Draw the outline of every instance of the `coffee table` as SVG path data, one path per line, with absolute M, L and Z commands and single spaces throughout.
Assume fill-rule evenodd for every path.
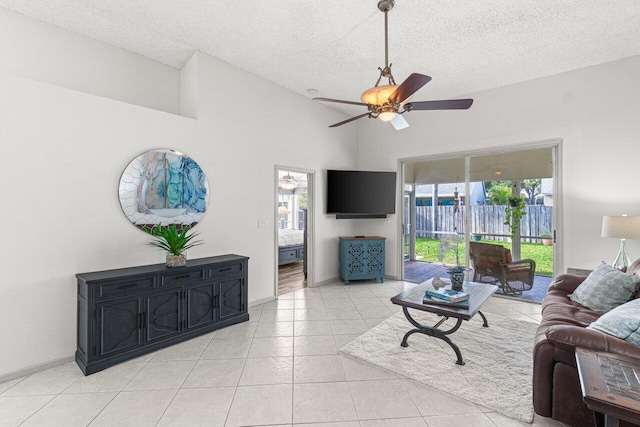
M 419 333 L 443 340 L 455 351 L 458 365 L 464 365 L 461 352 L 457 345 L 447 336 L 458 330 L 464 320 L 468 321 L 477 313 L 483 318 L 483 327 L 488 327 L 487 319 L 480 310 L 482 304 L 497 291 L 498 286 L 471 282 L 464 282 L 463 287 L 464 291 L 470 294 L 469 308 L 462 308 L 423 303 L 423 299 L 426 289 L 431 287 L 432 278 L 426 282 L 391 298 L 391 302 L 402 307 L 404 315 L 415 328 L 406 333 L 401 343 L 402 347 L 408 347 L 408 337 L 415 333 Z M 433 313 L 443 317 L 433 326 L 422 325 L 410 316 L 408 308 Z M 456 324 L 448 330 L 443 330 L 439 328 L 449 318 L 457 319 Z

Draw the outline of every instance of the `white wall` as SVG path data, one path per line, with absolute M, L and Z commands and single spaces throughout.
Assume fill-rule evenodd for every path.
M 562 189 L 554 198 L 562 198 L 564 209 L 561 221 L 564 228 L 561 272 L 570 267 L 593 269 L 602 259 L 611 262 L 616 255 L 619 241 L 600 237 L 602 216 L 619 214 L 640 215 L 640 200 L 637 196 L 640 171 L 637 160 L 640 156 L 640 87 L 637 80 L 640 73 L 640 56 L 469 95 L 476 100 L 471 108 L 465 111 L 427 112 L 414 111 L 404 116 L 411 125 L 407 130 L 397 131 L 376 121 L 360 121 L 360 169 L 396 170 L 398 159 L 505 147 L 545 140 L 562 139 Z M 398 275 L 397 232 L 401 215 L 394 215 L 388 223 L 359 223 L 359 234 L 381 234 L 387 238 L 387 273 Z M 640 258 L 640 241 L 627 241 L 631 258 Z M 414 100 L 429 100 L 428 84 L 414 96 Z
M 357 164 L 357 128 L 329 129 L 327 125 L 343 119 L 344 115 L 205 55 L 197 55 L 197 73 L 184 73 L 199 80 L 188 84 L 191 100 L 197 104 L 196 120 L 6 74 L 0 74 L 0 135 L 5 163 L 0 176 L 4 190 L 0 221 L 4 224 L 2 262 L 3 279 L 0 283 L 0 334 L 4 351 L 0 352 L 0 378 L 74 354 L 76 343 L 76 273 L 164 262 L 164 253 L 147 246 L 148 237 L 129 223 L 120 208 L 116 193 L 121 172 L 132 158 L 149 149 L 166 147 L 185 152 L 196 160 L 207 175 L 211 189 L 210 208 L 197 228 L 206 244 L 191 250 L 188 255 L 192 258 L 233 253 L 249 256 L 249 302 L 274 296 L 275 164 L 287 165 L 313 170 L 317 172 L 316 247 L 316 281 L 337 277 L 337 235 L 353 233 L 351 226 L 324 215 L 323 168 L 355 168 Z M 257 230 L 259 219 L 269 219 L 269 228 Z
M 46 24 L 13 12 L 0 8 L 0 73 L 10 74 L 40 81 L 59 86 L 176 114 L 180 113 L 180 71 L 171 67 L 93 39 L 77 35 L 52 25 Z
M 203 54 L 197 53 L 198 80 L 197 89 L 198 126 L 194 148 L 185 147 L 185 152 L 196 159 L 206 173 L 211 187 L 211 204 L 213 208 L 198 227 L 206 235 L 210 235 L 214 253 L 239 253 L 251 257 L 249 301 L 258 300 L 273 295 L 275 269 L 274 224 L 277 195 L 275 189 L 275 166 L 280 165 L 316 171 L 315 193 L 316 281 L 320 282 L 337 277 L 338 235 L 353 234 L 353 224 L 336 221 L 334 216 L 325 215 L 324 185 L 326 168 L 355 168 L 357 164 L 357 127 L 345 127 L 338 130 L 327 128 L 334 118 L 339 121 L 344 116 L 328 108 Z M 258 229 L 258 220 L 269 220 L 269 229 Z
M 195 139 L 196 122 L 190 119 L 0 73 L 0 117 L 3 124 L 0 128 L 4 165 L 0 173 L 4 188 L 0 221 L 5 227 L 2 261 L 3 278 L 0 282 L 0 334 L 4 351 L 0 352 L 0 376 L 73 354 L 75 345 L 76 301 L 75 273 L 130 266 L 161 261 L 161 255 L 145 246 L 145 236 L 131 225 L 122 212 L 117 197 L 117 186 L 120 175 L 129 161 L 143 151 L 158 147 L 185 149 Z

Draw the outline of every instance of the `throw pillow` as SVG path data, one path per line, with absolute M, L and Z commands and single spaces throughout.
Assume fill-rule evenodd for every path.
M 599 313 L 605 313 L 622 304 L 630 300 L 640 287 L 640 277 L 632 275 L 626 274 L 602 262 L 576 289 L 570 296 L 571 300 Z
M 636 345 L 640 346 L 640 299 L 634 299 L 604 314 L 597 320 L 587 327 L 624 340 Z

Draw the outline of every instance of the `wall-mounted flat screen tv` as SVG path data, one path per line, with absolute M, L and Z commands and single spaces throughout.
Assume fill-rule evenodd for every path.
M 395 213 L 396 197 L 396 172 L 334 170 L 327 170 L 327 214 L 336 214 L 336 218 L 385 218 L 387 214 Z

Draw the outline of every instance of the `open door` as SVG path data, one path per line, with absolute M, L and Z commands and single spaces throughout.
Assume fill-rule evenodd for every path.
M 286 294 L 307 287 L 308 283 L 310 267 L 310 248 L 312 220 L 312 191 L 313 173 L 299 169 L 278 167 L 277 172 L 276 227 L 276 281 L 277 285 L 276 296 Z

